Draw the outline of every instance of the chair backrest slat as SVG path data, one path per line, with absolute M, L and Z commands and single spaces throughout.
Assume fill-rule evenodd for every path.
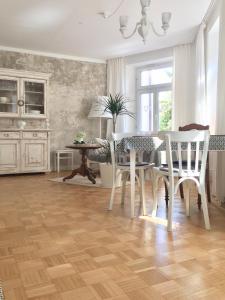
M 174 131 L 163 133 L 164 132 L 159 133 L 159 138 L 160 138 L 166 141 L 167 163 L 170 170 L 171 167 L 172 171 L 171 173 L 169 169 L 169 174 L 173 175 L 173 170 L 172 151 L 177 150 L 178 152 L 179 174 L 181 177 L 184 173 L 188 176 L 192 176 L 194 172 L 199 174 L 200 178 L 205 176 L 206 163 L 208 154 L 209 138 L 210 135 L 208 130 L 194 130 L 192 131 L 174 132 Z M 182 158 L 182 152 L 187 152 L 187 156 L 186 167 L 183 163 Z M 192 161 L 191 159 L 193 151 L 196 155 L 195 156 L 195 166 L 192 166 Z M 201 166 L 200 173 L 199 172 L 199 161 L 201 161 Z M 202 155 L 200 157 L 200 150 L 202 151 Z M 204 145 L 203 148 L 199 149 Z
M 188 142 L 187 151 L 187 170 L 189 174 L 191 171 L 191 144 L 192 143 Z
M 135 132 L 130 132 L 128 133 L 112 133 L 110 141 L 110 147 L 111 157 L 112 167 L 115 168 L 116 168 L 117 163 L 118 159 L 117 161 L 116 151 L 118 143 L 124 138 L 132 137 L 138 134 Z
M 196 148 L 195 163 L 195 172 L 198 172 L 199 168 L 199 160 L 200 146 L 200 142 L 196 142 Z
M 179 169 L 179 174 L 182 174 L 182 152 L 181 143 L 178 143 L 178 155 Z

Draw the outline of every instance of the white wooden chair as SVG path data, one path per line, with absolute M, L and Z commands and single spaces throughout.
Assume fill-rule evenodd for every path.
M 115 133 L 117 134 L 112 134 L 112 138 L 110 142 L 111 159 L 112 163 L 113 173 L 113 184 L 109 205 L 109 210 L 112 210 L 115 194 L 116 184 L 117 180 L 117 176 L 122 175 L 122 188 L 121 201 L 121 205 L 124 205 L 125 194 L 126 190 L 126 183 L 129 177 L 130 173 L 130 163 L 128 162 L 120 161 L 117 151 L 116 151 L 118 143 L 124 138 L 129 137 L 131 137 L 135 135 L 135 133 Z M 138 172 L 138 174 L 136 174 L 136 179 L 139 185 L 140 195 L 141 200 L 142 204 L 142 209 L 143 215 L 146 215 L 145 193 L 144 188 L 145 190 L 145 170 L 149 169 L 149 168 L 153 165 L 147 162 L 137 162 L 135 168 Z M 131 208 L 134 207 L 134 203 L 131 203 Z M 131 213 L 132 215 L 132 210 Z
M 177 192 L 180 184 L 186 181 L 194 181 L 197 186 L 199 194 L 201 195 L 203 212 L 206 230 L 210 230 L 210 226 L 206 196 L 205 185 L 205 178 L 206 166 L 209 142 L 209 131 L 205 131 L 192 130 L 194 131 L 182 132 L 173 132 L 159 133 L 159 138 L 165 141 L 166 147 L 167 167 L 154 167 L 152 172 L 153 176 L 152 180 L 153 188 L 153 204 L 152 217 L 156 217 L 158 203 L 157 198 L 158 181 L 161 176 L 166 183 L 169 191 L 169 200 L 168 223 L 168 231 L 172 231 L 172 219 L 174 196 Z M 185 201 L 186 205 L 186 215 L 190 217 L 190 186 L 189 183 Z M 172 146 L 177 145 L 178 167 L 177 169 L 173 164 L 172 155 Z M 194 151 L 195 162 L 194 167 L 192 161 L 192 154 Z M 200 150 L 201 141 L 204 143 L 203 149 Z M 184 159 L 181 157 L 185 152 Z M 185 160 L 186 164 L 181 164 Z M 177 181 L 173 180 L 176 176 Z M 185 144 L 185 149 L 181 147 L 184 146 Z

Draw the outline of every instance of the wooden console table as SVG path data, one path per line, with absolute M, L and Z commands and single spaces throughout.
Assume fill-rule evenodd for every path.
M 87 167 L 87 154 L 88 150 L 98 149 L 102 147 L 101 145 L 97 144 L 73 144 L 75 145 L 67 146 L 65 147 L 67 148 L 76 150 L 80 150 L 82 157 L 82 161 L 80 167 L 72 171 L 71 175 L 68 176 L 62 179 L 65 181 L 68 179 L 72 179 L 75 175 L 79 174 L 84 177 L 86 177 L 87 176 L 90 181 L 94 184 L 96 184 L 96 179 L 95 181 L 96 175 L 92 169 Z

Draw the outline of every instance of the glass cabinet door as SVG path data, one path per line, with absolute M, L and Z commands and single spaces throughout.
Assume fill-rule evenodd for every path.
M 0 78 L 0 114 L 10 115 L 17 114 L 18 114 L 18 108 L 17 104 L 18 96 L 18 81 L 17 79 L 5 78 Z
M 40 82 L 34 81 L 24 80 L 24 113 L 25 115 L 40 116 L 44 116 L 45 114 L 45 82 Z

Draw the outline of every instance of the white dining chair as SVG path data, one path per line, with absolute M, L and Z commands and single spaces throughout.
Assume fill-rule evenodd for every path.
M 110 200 L 109 205 L 109 210 L 112 210 L 115 196 L 116 184 L 118 176 L 122 175 L 122 186 L 121 201 L 121 205 L 124 205 L 124 202 L 126 190 L 126 185 L 127 181 L 130 176 L 130 162 L 126 162 L 122 159 L 117 150 L 119 144 L 123 138 L 131 137 L 135 135 L 135 133 L 116 133 L 112 134 L 112 138 L 110 141 L 111 160 L 112 164 L 113 172 L 113 183 Z M 136 163 L 135 167 L 135 171 L 138 171 L 135 176 L 139 186 L 141 202 L 142 204 L 142 211 L 143 215 L 146 215 L 145 191 L 145 170 L 146 170 L 152 167 L 151 163 L 141 161 Z M 132 210 L 134 203 L 131 203 L 131 217 L 133 217 Z M 127 159 L 127 154 L 126 157 Z M 140 160 L 140 155 L 139 158 Z
M 168 231 L 172 231 L 172 216 L 173 212 L 174 196 L 177 192 L 180 184 L 188 180 L 188 185 L 187 194 L 185 198 L 186 210 L 186 215 L 190 217 L 190 180 L 195 182 L 202 200 L 202 206 L 206 230 L 210 230 L 210 226 L 206 196 L 205 185 L 205 176 L 209 142 L 209 131 L 205 131 L 192 130 L 194 131 L 182 132 L 173 132 L 159 133 L 159 138 L 166 142 L 166 153 L 167 165 L 159 167 L 154 167 L 152 171 L 153 179 L 152 177 L 153 191 L 153 202 L 152 217 L 156 217 L 158 204 L 157 196 L 158 182 L 159 178 L 162 177 L 166 183 L 169 191 L 169 200 L 168 223 Z M 178 160 L 178 167 L 173 164 L 172 154 L 174 147 L 176 148 Z M 193 167 L 192 158 L 192 154 L 194 151 L 195 162 Z M 184 159 L 186 163 L 182 163 Z M 175 177 L 178 180 L 175 182 Z M 203 147 L 201 150 L 202 145 L 203 143 Z

